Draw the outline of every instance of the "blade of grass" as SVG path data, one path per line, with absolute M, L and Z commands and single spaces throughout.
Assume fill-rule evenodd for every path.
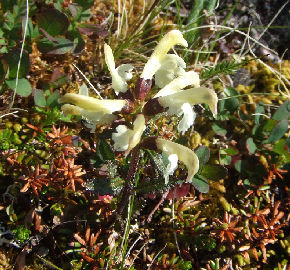
M 16 90 L 17 90 L 19 80 L 19 76 L 21 61 L 24 49 L 24 45 L 25 45 L 27 31 L 28 27 L 29 11 L 29 4 L 28 0 L 26 0 L 26 10 L 25 23 L 23 36 L 23 40 L 22 42 L 20 54 L 18 63 L 17 68 L 16 76 L 15 89 L 14 89 L 12 98 L 8 111 L 9 113 L 14 104 L 16 94 Z
M 194 3 L 194 5 L 189 15 L 187 24 L 185 29 L 188 30 L 200 26 L 201 20 L 201 16 L 200 15 L 204 7 L 204 0 L 195 0 Z M 197 39 L 197 38 L 199 30 L 197 29 L 193 30 L 195 31 L 191 31 L 186 34 L 185 37 L 189 45 L 189 48 Z
M 226 24 L 231 17 L 239 2 L 239 0 L 236 0 L 230 11 L 227 15 L 222 25 L 226 25 Z M 209 49 L 210 53 L 214 49 L 216 45 L 217 39 L 219 39 L 220 35 L 221 35 L 222 31 L 219 31 L 216 36 L 216 38 L 215 42 L 212 43 L 210 48 Z M 205 62 L 207 62 L 210 56 L 210 54 L 208 54 L 205 59 Z

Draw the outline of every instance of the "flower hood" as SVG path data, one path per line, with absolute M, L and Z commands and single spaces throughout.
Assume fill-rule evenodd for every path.
M 115 91 L 118 96 L 119 92 L 123 92 L 123 93 L 127 91 L 127 83 L 126 81 L 132 78 L 131 70 L 132 71 L 133 70 L 133 66 L 129 64 L 125 64 L 121 65 L 117 68 L 115 68 L 115 65 L 113 53 L 111 47 L 105 43 L 104 47 L 105 61 L 112 77 L 112 87 Z
M 163 59 L 166 55 L 169 50 L 175 45 L 179 44 L 185 47 L 189 46 L 188 45 L 187 42 L 183 37 L 181 32 L 177 30 L 173 30 L 164 35 L 166 36 L 164 36 L 159 42 L 158 44 L 155 48 L 147 63 L 145 65 L 142 73 L 140 77 L 146 80 L 151 79 L 156 72 L 161 66 L 161 63 Z

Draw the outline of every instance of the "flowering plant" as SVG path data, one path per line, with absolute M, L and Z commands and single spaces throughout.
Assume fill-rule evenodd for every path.
M 205 87 L 200 87 L 199 75 L 193 71 L 185 71 L 186 65 L 182 58 L 174 54 L 168 54 L 169 49 L 178 44 L 187 47 L 187 43 L 180 31 L 172 30 L 165 35 L 159 42 L 145 66 L 142 73 L 138 78 L 134 89 L 129 89 L 127 81 L 133 77 L 133 66 L 128 64 L 122 65 L 116 68 L 113 54 L 109 45 L 104 45 L 105 61 L 112 77 L 112 87 L 119 99 L 99 99 L 87 96 L 89 92 L 81 90 L 79 94 L 68 93 L 59 99 L 59 103 L 65 103 L 62 107 L 62 112 L 74 115 L 80 115 L 95 126 L 97 124 L 108 125 L 114 122 L 117 126 L 112 134 L 113 148 L 117 151 L 123 151 L 126 156 L 132 151 L 138 152 L 140 148 L 161 151 L 167 158 L 167 163 L 163 173 L 166 184 L 178 167 L 178 160 L 186 166 L 188 173 L 185 181 L 190 183 L 199 169 L 199 161 L 194 151 L 184 146 L 162 138 L 144 135 L 144 131 L 150 120 L 157 114 L 166 112 L 170 116 L 174 115 L 182 117 L 176 129 L 183 135 L 193 124 L 195 117 L 192 105 L 203 103 L 207 104 L 214 116 L 217 112 L 217 96 L 213 90 Z M 131 166 L 138 166 L 139 155 L 133 152 L 131 159 Z M 151 95 L 152 82 L 156 83 L 153 90 L 158 89 L 157 93 Z M 124 120 L 119 126 L 120 120 Z

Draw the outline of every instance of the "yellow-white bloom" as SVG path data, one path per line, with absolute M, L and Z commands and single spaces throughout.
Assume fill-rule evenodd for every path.
M 189 127 L 193 124 L 195 118 L 195 114 L 192 108 L 193 105 L 198 104 L 204 104 L 202 103 L 208 104 L 214 116 L 217 114 L 217 107 L 218 99 L 216 93 L 211 89 L 203 87 L 196 88 L 192 88 L 174 93 L 169 95 L 159 97 L 158 101 L 161 106 L 165 108 L 168 108 L 167 111 L 169 115 L 176 115 L 180 116 L 183 115 L 182 119 L 178 126 L 178 131 L 183 133 L 187 131 Z
M 184 75 L 185 71 L 186 65 L 185 61 L 180 57 L 174 54 L 168 54 L 164 56 L 160 62 L 161 66 L 160 67 L 156 72 L 155 77 L 155 83 L 159 88 L 163 88 L 164 87 L 173 80 L 177 77 Z
M 165 181 L 168 181 L 168 177 L 173 174 L 173 172 L 177 167 L 177 161 L 176 156 L 178 160 L 182 161 L 186 167 L 188 171 L 188 175 L 186 181 L 187 182 L 192 182 L 194 175 L 198 172 L 199 168 L 199 162 L 198 158 L 194 152 L 188 148 L 182 145 L 166 140 L 161 138 L 157 138 L 156 140 L 156 144 L 157 148 L 158 149 L 164 152 L 168 157 L 169 163 L 166 169 L 165 177 Z
M 193 71 L 189 71 L 187 72 L 186 72 L 182 75 L 174 79 L 159 91 L 154 97 L 154 98 L 163 96 L 167 96 L 181 91 L 184 88 L 191 85 L 195 87 L 197 87 L 200 85 L 200 81 L 199 77 L 197 73 Z
M 115 66 L 114 58 L 112 50 L 110 46 L 106 44 L 104 46 L 105 61 L 112 77 L 112 87 L 115 91 L 117 95 L 121 92 L 126 92 L 127 90 L 127 80 L 131 79 L 133 75 L 132 75 L 131 71 L 133 70 L 133 66 L 129 64 L 125 64 L 121 65 L 117 68 Z
M 133 130 L 124 125 L 119 125 L 116 129 L 117 132 L 112 134 L 112 138 L 114 142 L 114 149 L 118 151 L 126 151 L 126 153 L 129 153 L 140 141 L 143 132 L 145 128 L 145 119 L 143 115 L 144 114 L 138 114 L 133 124 Z
M 185 47 L 189 46 L 188 45 L 186 41 L 183 37 L 181 32 L 177 30 L 173 30 L 169 32 L 159 41 L 159 42 L 157 46 L 155 48 L 153 52 L 145 66 L 141 75 L 141 78 L 147 80 L 152 78 L 156 72 L 161 66 L 161 63 L 163 59 L 166 55 L 167 53 L 174 45 L 179 44 Z
M 127 104 L 127 100 L 101 100 L 91 97 L 87 96 L 87 91 L 83 87 L 80 93 L 82 94 L 68 93 L 66 94 L 59 99 L 59 103 L 70 103 L 68 104 L 64 104 L 61 108 L 64 114 L 80 115 L 90 122 L 92 126 L 91 127 L 93 131 L 96 124 L 111 124 L 118 117 L 112 114 L 112 113 L 117 111 L 121 111 Z

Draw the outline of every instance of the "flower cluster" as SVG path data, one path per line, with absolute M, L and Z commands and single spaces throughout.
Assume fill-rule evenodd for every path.
M 126 114 L 135 115 L 133 123 L 129 127 L 123 124 L 116 127 L 116 131 L 112 135 L 115 151 L 125 151 L 126 156 L 135 147 L 141 147 L 158 151 L 161 151 L 167 155 L 169 163 L 164 174 L 166 183 L 178 166 L 178 160 L 184 163 L 188 171 L 186 182 L 191 182 L 193 177 L 197 172 L 199 168 L 199 162 L 195 153 L 185 146 L 157 137 L 141 138 L 149 118 L 159 113 L 165 112 L 169 115 L 183 116 L 177 127 L 179 132 L 184 133 L 193 125 L 195 117 L 193 109 L 193 105 L 203 103 L 207 104 L 214 115 L 217 113 L 217 96 L 214 91 L 205 87 L 200 87 L 200 80 L 198 74 L 193 71 L 186 71 L 186 64 L 182 58 L 174 54 L 168 54 L 168 51 L 177 44 L 182 46 L 187 47 L 187 42 L 183 37 L 181 32 L 177 30 L 172 30 L 165 35 L 157 45 L 148 61 L 145 65 L 142 73 L 138 78 L 134 89 L 129 91 L 127 81 L 132 78 L 132 74 L 133 66 L 128 64 L 122 65 L 116 68 L 113 54 L 109 45 L 105 44 L 104 49 L 105 57 L 105 61 L 112 77 L 112 87 L 119 99 L 98 99 L 88 96 L 88 91 L 83 89 L 78 94 L 68 93 L 59 99 L 59 103 L 67 103 L 62 106 L 62 110 L 65 114 L 80 115 L 88 121 L 94 126 L 97 124 L 107 125 L 112 123 L 118 119 L 121 114 L 124 118 Z M 160 89 L 153 97 L 149 96 L 154 76 L 155 87 Z

